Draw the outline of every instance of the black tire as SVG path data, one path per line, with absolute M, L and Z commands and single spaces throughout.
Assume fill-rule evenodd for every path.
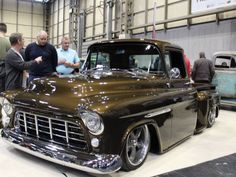
M 144 162 L 146 158 L 150 148 L 150 134 L 147 125 L 145 125 L 137 127 L 131 131 L 127 137 L 125 144 L 125 146 L 122 153 L 122 162 L 123 160 L 122 168 L 123 170 L 128 171 L 134 170 L 141 166 Z
M 215 122 L 216 116 L 216 112 L 217 110 L 215 105 L 214 105 L 210 108 L 207 118 L 207 128 L 209 128 L 213 126 Z

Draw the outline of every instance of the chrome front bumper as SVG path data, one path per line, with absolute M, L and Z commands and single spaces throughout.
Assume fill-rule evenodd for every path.
M 234 98 L 235 99 L 230 99 L 222 98 L 220 104 L 221 106 L 230 107 L 234 107 L 235 109 L 236 105 L 236 99 Z
M 66 150 L 66 149 L 51 143 L 41 142 L 43 141 L 33 139 L 25 136 L 22 136 L 14 131 L 12 131 L 9 129 L 3 129 L 1 133 L 2 138 L 8 143 L 12 145 L 16 148 L 23 151 L 43 159 L 65 166 L 84 171 L 93 173 L 102 174 L 106 174 L 114 172 L 120 169 L 122 164 L 121 159 L 119 155 L 105 154 L 99 155 L 101 154 L 90 154 Z

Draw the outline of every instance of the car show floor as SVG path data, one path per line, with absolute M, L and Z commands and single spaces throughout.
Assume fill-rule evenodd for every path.
M 236 153 L 216 159 L 202 163 L 189 167 L 169 172 L 156 176 L 157 177 L 201 177 L 205 176 L 210 177 L 235 177 L 236 175 Z
M 138 169 L 134 171 L 128 172 L 121 171 L 110 174 L 104 175 L 93 174 L 80 171 L 58 165 L 38 158 L 15 149 L 7 144 L 0 138 L 0 176 L 5 177 L 43 177 L 41 176 L 50 177 L 115 177 L 136 177 L 163 176 L 167 176 L 167 172 L 178 170 L 188 167 L 197 166 L 195 165 L 204 163 L 208 161 L 212 161 L 219 158 L 228 157 L 228 155 L 233 156 L 230 158 L 225 158 L 225 163 L 231 163 L 226 160 L 232 158 L 236 151 L 236 127 L 235 129 L 236 121 L 236 111 L 225 110 L 221 110 L 219 117 L 216 121 L 215 125 L 211 128 L 204 130 L 204 132 L 193 136 L 181 144 L 167 152 L 163 154 L 158 154 L 149 153 L 148 157 L 143 165 Z M 228 174 L 228 171 L 221 171 L 220 174 L 224 176 L 236 177 L 236 174 Z M 194 169 L 191 173 L 185 176 L 200 176 L 195 174 Z M 204 167 L 203 165 L 203 171 L 209 169 L 209 163 Z M 220 162 L 224 163 L 222 160 Z

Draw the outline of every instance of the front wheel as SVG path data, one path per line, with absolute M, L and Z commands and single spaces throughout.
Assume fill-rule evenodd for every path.
M 122 151 L 122 156 L 123 164 L 122 169 L 126 171 L 134 170 L 141 166 L 144 162 L 146 158 L 149 151 L 150 145 L 150 134 L 147 125 L 142 125 L 144 126 L 137 127 L 130 132 L 126 140 L 125 146 L 123 152 Z
M 207 126 L 208 128 L 212 127 L 215 122 L 216 116 L 216 107 L 214 104 L 210 109 L 208 114 L 207 121 Z

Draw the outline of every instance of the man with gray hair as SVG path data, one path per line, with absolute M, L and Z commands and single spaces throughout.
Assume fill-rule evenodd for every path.
M 200 52 L 199 55 L 199 59 L 197 59 L 194 63 L 192 73 L 192 78 L 194 82 L 201 83 L 210 83 L 212 80 L 215 73 L 215 72 L 212 61 L 206 59 L 205 54 L 204 52 Z
M 24 44 L 24 39 L 21 33 L 12 33 L 9 39 L 11 44 L 11 48 L 8 51 L 5 58 L 6 78 L 5 88 L 6 90 L 19 89 L 26 86 L 26 71 L 23 70 L 27 70 L 32 66 L 36 65 L 37 68 L 38 64 L 43 60 L 39 57 L 38 57 L 34 60 L 26 62 L 24 60 L 21 54 L 20 55 L 20 50 L 23 48 Z
M 58 58 L 59 58 L 58 62 L 57 71 L 60 75 L 64 75 L 71 74 L 74 70 L 75 68 L 79 68 L 80 64 L 80 60 L 76 51 L 70 48 L 69 47 L 70 43 L 70 39 L 67 37 L 62 37 L 61 42 L 62 47 L 57 49 Z
M 40 57 L 42 58 L 42 62 L 38 65 L 37 66 L 33 65 L 30 67 L 29 74 L 29 81 L 32 81 L 33 79 L 42 77 L 54 75 L 52 74 L 56 72 L 56 67 L 58 63 L 58 59 L 57 54 L 55 47 L 50 44 L 47 42 L 48 38 L 48 36 L 46 32 L 44 31 L 40 31 L 37 36 L 37 41 L 30 44 L 26 47 L 25 54 L 25 61 L 29 61 L 33 60 L 38 57 Z
M 7 39 L 5 35 L 7 32 L 7 25 L 4 23 L 0 23 L 0 92 L 4 91 L 5 89 L 5 61 L 4 59 L 7 52 L 10 48 L 10 43 L 8 39 Z

